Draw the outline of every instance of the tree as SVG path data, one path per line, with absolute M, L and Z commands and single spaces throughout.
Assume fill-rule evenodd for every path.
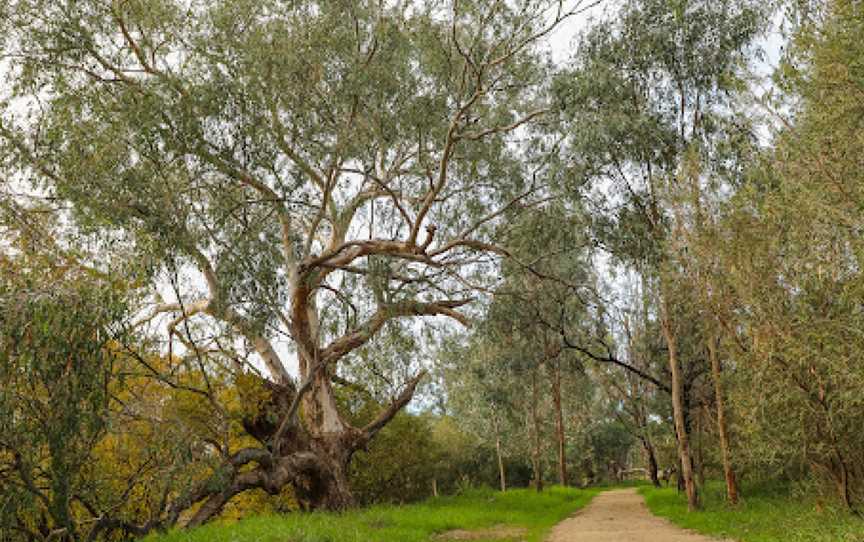
M 567 394 L 577 390 L 574 381 L 580 379 L 582 367 L 574 352 L 563 348 L 559 328 L 562 313 L 569 318 L 567 333 L 578 333 L 589 321 L 585 304 L 578 291 L 589 289 L 590 274 L 582 232 L 574 216 L 579 216 L 578 210 L 566 208 L 560 201 L 552 201 L 506 224 L 506 244 L 511 255 L 502 266 L 501 279 L 488 306 L 481 324 L 471 337 L 468 348 L 455 356 L 472 360 L 467 371 L 455 371 L 448 384 L 452 396 L 461 404 L 470 404 L 481 412 L 485 422 L 491 419 L 496 436 L 500 434 L 502 418 L 510 425 L 521 409 L 526 421 L 535 487 L 541 488 L 546 435 L 545 426 L 548 404 L 554 421 L 555 458 L 559 484 L 568 485 L 567 433 L 565 405 Z M 524 395 L 524 384 L 530 380 L 530 393 Z M 574 402 L 583 399 L 579 393 L 572 393 Z M 499 454 L 503 486 L 503 462 Z
M 493 2 L 416 3 L 408 5 L 314 3 L 223 1 L 191 6 L 170 0 L 57 2 L 17 0 L 7 6 L 0 27 L 3 54 L 10 59 L 12 99 L 26 107 L 26 116 L 5 107 L 0 120 L 5 174 L 27 177 L 56 198 L 70 202 L 77 222 L 135 251 L 152 280 L 173 283 L 175 299 L 154 303 L 146 320 L 163 318 L 171 342 L 233 372 L 248 370 L 241 351 L 250 348 L 267 376 L 271 410 L 249 427 L 258 444 L 237 450 L 221 449 L 221 466 L 174 502 L 166 503 L 159 525 L 175 523 L 180 511 L 200 503 L 189 526 L 211 519 L 234 495 L 256 487 L 275 494 L 288 484 L 307 507 L 340 509 L 353 503 L 347 476 L 348 462 L 408 403 L 425 372 L 407 378 L 392 401 L 363 428 L 350 425 L 338 408 L 331 382 L 345 359 L 406 318 L 443 316 L 467 324 L 461 309 L 471 301 L 470 273 L 505 253 L 492 236 L 495 224 L 531 201 L 539 187 L 532 184 L 524 154 L 512 152 L 519 129 L 548 111 L 542 92 L 546 70 L 538 55 L 538 41 L 577 9 L 558 2 L 504 4 Z M 292 378 L 285 354 L 273 342 L 278 337 L 287 338 L 300 378 Z M 194 270 L 195 279 L 176 281 Z
M 9 246 L 0 253 L 0 438 L 0 522 L 7 528 L 29 539 L 52 538 L 59 540 L 78 540 L 96 527 L 80 523 L 78 511 L 93 497 L 95 479 L 89 475 L 91 460 L 97 445 L 109 429 L 110 389 L 124 363 L 124 356 L 117 343 L 123 337 L 123 322 L 129 317 L 123 293 L 82 268 L 52 262 L 42 254 L 32 252 L 34 240 L 4 229 Z M 38 218 L 30 217 L 35 225 L 41 223 Z
M 676 213 L 672 203 L 688 190 L 688 156 L 698 156 L 721 177 L 736 168 L 734 141 L 747 136 L 747 122 L 728 111 L 729 99 L 740 86 L 739 69 L 746 61 L 746 50 L 759 31 L 760 12 L 758 4 L 747 1 L 703 2 L 699 1 L 634 0 L 626 3 L 616 21 L 598 25 L 586 33 L 574 59 L 572 71 L 562 75 L 558 83 L 559 104 L 565 120 L 572 126 L 568 143 L 576 189 L 606 183 L 608 198 L 598 212 L 598 229 L 605 245 L 619 260 L 646 270 L 658 278 L 660 325 L 667 345 L 673 408 L 681 465 L 691 510 L 699 504 L 686 421 L 682 361 L 680 355 L 681 325 L 670 299 L 678 277 L 686 274 L 686 247 L 677 242 L 676 232 L 699 216 Z M 702 176 L 696 178 L 700 183 L 711 177 Z
M 656 487 L 660 487 L 658 455 L 655 443 L 657 430 L 651 418 L 666 419 L 662 406 L 668 388 L 668 378 L 663 378 L 664 388 L 659 388 L 633 371 L 619 372 L 605 371 L 598 366 L 597 379 L 604 387 L 607 395 L 619 405 L 618 420 L 642 445 L 645 454 L 649 478 Z M 658 373 L 656 367 L 663 367 L 662 352 L 657 343 L 659 338 L 658 322 L 649 315 L 654 302 L 646 287 L 637 282 L 628 289 L 627 296 L 632 299 L 633 310 L 625 313 L 622 319 L 624 349 L 626 362 L 646 374 Z
M 853 509 L 864 500 L 860 432 L 850 428 L 860 426 L 860 338 L 852 330 L 860 328 L 861 256 L 861 147 L 860 126 L 861 58 L 862 10 L 851 2 L 827 2 L 798 28 L 786 59 L 776 75 L 778 90 L 792 116 L 779 115 L 769 99 L 764 105 L 779 120 L 773 148 L 755 163 L 745 185 L 735 194 L 716 230 L 698 250 L 703 259 L 710 252 L 724 271 L 716 282 L 725 304 L 719 324 L 727 328 L 725 350 L 734 354 L 736 377 L 730 379 L 732 397 L 745 415 L 741 421 L 748 433 L 748 460 L 761 469 L 773 468 L 810 473 L 830 487 L 844 506 Z M 757 399 L 763 416 L 751 409 Z M 755 388 L 762 390 L 757 398 L 749 390 Z
M 503 349 L 479 330 L 467 344 L 452 345 L 442 350 L 441 356 L 449 409 L 454 413 L 461 428 L 480 439 L 493 438 L 499 488 L 502 492 L 507 490 L 508 484 L 505 464 L 507 451 L 516 444 L 512 434 L 517 431 L 519 403 L 517 397 L 523 390 L 518 381 L 513 378 L 512 368 L 508 362 L 508 351 Z

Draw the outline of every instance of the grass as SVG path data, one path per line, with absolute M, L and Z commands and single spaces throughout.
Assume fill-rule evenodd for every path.
M 189 531 L 176 530 L 166 534 L 147 537 L 144 542 L 427 542 L 437 534 L 456 529 L 479 530 L 501 525 L 525 528 L 528 534 L 518 536 L 521 541 L 540 542 L 552 526 L 589 502 L 600 491 L 553 487 L 540 494 L 530 490 L 512 490 L 502 494 L 489 490 L 473 490 L 460 496 L 436 498 L 417 504 L 401 506 L 376 506 L 340 514 L 316 513 L 253 517 L 230 525 L 214 523 Z M 501 542 L 513 539 L 489 538 L 485 542 Z
M 657 489 L 650 487 L 639 488 L 640 493 L 645 496 L 648 507 L 654 514 L 667 518 L 677 525 L 705 534 L 731 538 L 743 542 L 864 542 L 864 520 L 836 508 L 820 503 L 815 499 L 807 499 L 796 496 L 789 485 L 773 484 L 744 488 L 742 502 L 733 508 L 724 502 L 724 486 L 720 483 L 709 483 L 703 492 L 704 510 L 688 514 L 684 495 L 678 495 L 674 487 Z

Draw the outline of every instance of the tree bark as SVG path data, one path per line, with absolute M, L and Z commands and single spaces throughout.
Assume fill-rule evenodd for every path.
M 324 437 L 311 437 L 302 430 L 284 435 L 291 440 L 280 448 L 282 455 L 276 458 L 266 450 L 259 448 L 246 449 L 248 457 L 241 458 L 242 451 L 234 455 L 233 460 L 227 464 L 209 480 L 205 481 L 191 491 L 185 502 L 179 502 L 175 507 L 174 522 L 181 512 L 197 502 L 203 502 L 193 516 L 186 522 L 185 527 L 196 527 L 216 517 L 233 497 L 250 489 L 261 489 L 272 495 L 277 495 L 286 485 L 293 487 L 299 506 L 305 510 L 322 510 L 341 511 L 354 505 L 354 499 L 348 482 L 348 467 L 351 457 L 361 441 L 339 435 Z M 251 463 L 257 463 L 256 467 L 250 470 L 240 470 Z
M 694 426 L 691 433 L 695 442 L 693 449 L 693 468 L 698 487 L 704 487 L 705 481 L 704 439 L 703 422 L 700 412 L 697 412 L 694 421 Z
M 724 394 L 721 377 L 721 365 L 717 352 L 717 346 L 714 339 L 709 339 L 708 349 L 714 383 L 717 420 L 718 431 L 728 502 L 734 505 L 738 503 L 738 489 L 736 477 L 731 460 L 730 446 L 727 425 L 725 414 Z
M 663 313 L 661 326 L 668 349 L 668 358 L 671 376 L 671 383 L 673 414 L 678 441 L 678 449 L 681 466 L 679 473 L 680 478 L 683 482 L 687 497 L 689 512 L 699 508 L 699 498 L 693 471 L 693 465 L 688 432 L 686 427 L 683 400 L 683 391 L 682 374 L 677 349 L 677 338 L 672 328 L 665 299 L 661 299 L 661 306 Z
M 302 508 L 310 510 L 342 511 L 354 506 L 355 502 L 350 486 L 347 473 L 350 460 L 350 453 L 346 450 L 341 450 L 338 455 L 349 456 L 344 458 L 336 457 L 329 457 L 322 462 L 326 467 L 301 478 L 298 483 L 293 483 L 295 492 Z
M 225 463 L 208 479 L 203 481 L 175 501 L 165 512 L 165 517 L 154 523 L 143 526 L 129 526 L 143 535 L 154 528 L 174 526 L 182 512 L 201 502 L 200 506 L 185 526 L 192 527 L 202 524 L 216 517 L 231 498 L 249 489 L 261 489 L 272 495 L 278 494 L 285 486 L 292 486 L 301 509 L 341 511 L 353 506 L 355 502 L 349 484 L 348 471 L 351 459 L 355 451 L 367 445 L 374 437 L 410 400 L 423 372 L 406 385 L 400 395 L 371 422 L 361 429 L 345 424 L 337 431 L 322 431 L 322 425 L 308 426 L 334 414 L 327 413 L 328 403 L 315 405 L 320 415 L 308 417 L 304 414 L 303 419 L 286 417 L 297 399 L 298 390 L 292 384 L 280 385 L 263 381 L 269 392 L 269 396 L 255 416 L 242 421 L 247 433 L 266 446 L 241 450 L 226 459 Z M 314 397 L 333 397 L 329 387 L 328 394 L 313 394 L 314 387 L 308 392 Z M 280 422 L 275 420 L 292 421 L 283 428 Z
M 556 418 L 556 432 L 558 451 L 558 473 L 560 486 L 568 486 L 568 481 L 566 459 L 566 451 L 565 430 L 561 396 L 561 378 L 560 367 L 556 362 L 552 369 L 552 384 L 553 400 Z
M 845 507 L 849 510 L 856 511 L 850 491 L 849 471 L 842 455 L 839 451 L 836 451 L 838 467 L 836 478 L 838 490 L 838 492 Z
M 640 438 L 648 460 L 648 468 L 650 479 L 654 487 L 660 488 L 660 481 L 658 472 L 659 470 L 655 452 L 653 444 L 647 435 Z
M 502 492 L 506 492 L 507 487 L 506 482 L 505 470 L 503 458 L 499 422 L 496 415 L 494 418 L 494 426 L 496 441 L 496 452 L 499 475 L 500 487 Z
M 541 440 L 540 423 L 538 410 L 539 396 L 539 392 L 537 380 L 537 372 L 535 369 L 532 373 L 532 392 L 531 411 L 534 442 L 532 452 L 533 484 L 537 492 L 542 492 L 543 488 L 543 484 L 541 454 Z

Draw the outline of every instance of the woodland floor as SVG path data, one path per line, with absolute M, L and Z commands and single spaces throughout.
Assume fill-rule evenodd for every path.
M 737 542 L 864 542 L 864 521 L 815 498 L 808 499 L 784 484 L 749 485 L 742 487 L 743 502 L 733 508 L 724 503 L 722 482 L 709 482 L 703 489 L 704 510 L 688 514 L 685 500 L 673 487 L 657 489 L 644 484 L 638 489 L 583 489 L 550 487 L 541 493 L 528 489 L 516 489 L 502 493 L 489 489 L 469 490 L 459 495 L 441 497 L 406 505 L 378 505 L 339 514 L 325 513 L 266 515 L 236 521 L 220 520 L 196 529 L 174 531 L 161 535 L 152 535 L 141 542 L 449 542 L 453 541 L 494 542 Z M 705 534 L 697 534 L 686 529 L 693 529 Z
M 195 529 L 186 530 L 178 529 L 162 535 L 156 534 L 146 538 L 142 542 L 446 542 L 452 541 L 515 542 L 540 542 L 546 539 L 549 529 L 584 506 L 602 490 L 598 488 L 583 489 L 550 487 L 541 493 L 528 489 L 515 489 L 502 493 L 488 489 L 474 489 L 455 496 L 445 496 L 407 505 L 378 505 L 337 514 L 323 512 L 252 517 L 238 521 L 216 521 Z
M 864 520 L 838 507 L 831 497 L 813 492 L 811 487 L 779 481 L 765 481 L 742 485 L 741 490 L 742 501 L 736 506 L 729 505 L 725 498 L 725 487 L 722 481 L 708 481 L 702 489 L 703 510 L 696 513 L 688 513 L 684 494 L 678 494 L 674 487 L 655 488 L 647 485 L 638 488 L 652 513 L 667 519 L 685 529 L 691 529 L 704 534 L 745 542 L 864 542 Z
M 719 540 L 686 531 L 661 518 L 652 515 L 645 504 L 643 497 L 637 493 L 637 489 L 619 489 L 604 492 L 594 498 L 590 504 L 573 516 L 559 524 L 552 531 L 547 542 L 716 542 Z

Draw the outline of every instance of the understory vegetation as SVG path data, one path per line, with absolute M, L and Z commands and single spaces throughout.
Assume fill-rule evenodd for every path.
M 754 540 L 855 540 L 864 501 L 864 2 L 849 0 L 0 0 L 0 542 L 110 542 L 135 539 L 419 540 L 446 529 L 521 524 L 531 538 L 594 494 L 592 488 L 640 480 L 674 489 L 645 490 L 652 508 L 682 523 Z
M 162 536 L 147 537 L 144 542 L 326 542 L 428 542 L 435 535 L 441 535 L 440 540 L 448 540 L 446 533 L 454 531 L 473 531 L 472 539 L 484 542 L 508 542 L 514 540 L 529 542 L 542 542 L 544 536 L 552 526 L 588 503 L 598 490 L 551 487 L 541 493 L 530 490 L 514 490 L 504 493 L 487 490 L 472 490 L 457 496 L 434 498 L 421 503 L 402 506 L 374 506 L 358 511 L 336 515 L 324 513 L 275 517 L 258 517 L 227 525 L 219 522 L 191 531 L 178 531 Z
M 672 488 L 642 487 L 640 491 L 652 513 L 667 518 L 681 527 L 720 538 L 729 538 L 741 542 L 856 542 L 861 540 L 864 533 L 864 519 L 849 514 L 830 500 L 816 497 L 805 487 L 798 487 L 788 483 L 771 482 L 758 485 L 745 484 L 743 490 L 747 496 L 736 506 L 729 505 L 725 499 L 722 483 L 708 483 L 704 492 L 704 509 L 696 513 L 688 513 L 686 499 Z

